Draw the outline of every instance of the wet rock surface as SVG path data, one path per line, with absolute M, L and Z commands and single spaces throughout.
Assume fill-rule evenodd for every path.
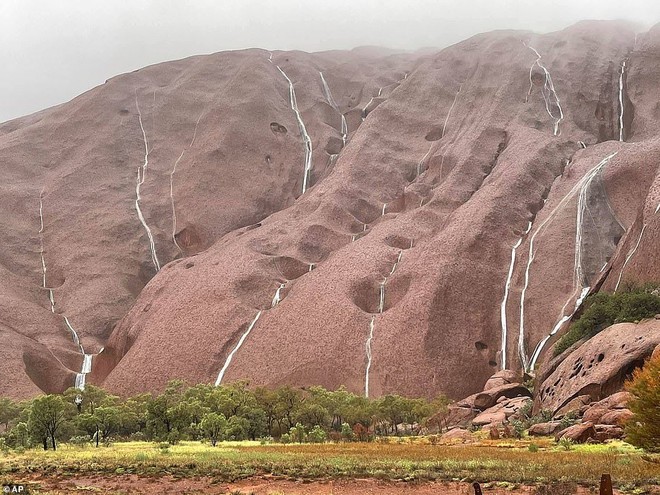
M 66 316 L 95 360 L 88 381 L 120 394 L 161 390 L 170 378 L 213 384 L 232 353 L 223 381 L 249 380 L 252 385 L 342 386 L 361 394 L 373 396 L 389 393 L 432 397 L 442 392 L 456 399 L 479 393 L 502 364 L 518 373 L 535 359 L 543 365 L 551 341 L 542 342 L 559 323 L 568 319 L 585 286 L 614 290 L 616 284 L 659 279 L 660 194 L 658 125 L 652 109 L 660 96 L 655 68 L 660 61 L 659 28 L 638 36 L 623 22 L 586 22 L 546 35 L 509 31 L 482 34 L 442 50 L 412 54 L 367 50 L 315 54 L 250 50 L 222 53 L 159 64 L 117 77 L 63 105 L 0 125 L 2 279 L 0 283 L 0 395 L 26 397 L 72 385 L 83 358 L 64 321 Z M 636 111 L 625 114 L 627 142 L 618 142 L 616 64 L 628 58 L 627 100 Z M 464 418 L 498 404 L 491 391 L 514 384 L 505 375 L 492 379 L 486 391 L 460 412 Z M 538 59 L 550 72 L 556 94 L 549 95 L 533 70 Z M 600 395 L 567 387 L 553 396 Z M 597 222 L 577 221 L 588 206 Z M 560 408 L 565 400 L 544 398 L 550 408 Z M 324 90 L 320 70 L 330 90 L 335 106 Z M 297 112 L 291 107 L 291 88 L 296 92 Z M 348 129 L 344 147 L 342 114 Z M 44 282 L 41 253 L 48 268 Z
M 551 410 L 555 412 L 566 406 L 580 397 L 579 401 L 585 403 L 588 396 L 590 402 L 598 401 L 622 390 L 625 381 L 635 369 L 642 366 L 646 358 L 650 356 L 660 341 L 660 322 L 653 319 L 634 324 L 624 323 L 614 325 L 605 329 L 572 352 L 540 386 L 538 399 L 542 408 Z M 624 401 L 627 395 L 616 394 L 593 408 L 606 410 L 610 408 L 610 401 L 615 405 Z M 588 417 L 596 413 L 585 411 Z

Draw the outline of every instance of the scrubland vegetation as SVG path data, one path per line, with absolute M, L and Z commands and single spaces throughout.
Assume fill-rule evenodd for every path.
M 581 339 L 591 338 L 612 324 L 627 322 L 637 322 L 645 318 L 650 318 L 660 312 L 660 296 L 657 288 L 653 286 L 635 287 L 624 287 L 621 291 L 615 293 L 599 292 L 590 296 L 585 300 L 582 314 L 571 326 L 568 332 L 560 338 L 554 348 L 553 352 L 556 357 Z

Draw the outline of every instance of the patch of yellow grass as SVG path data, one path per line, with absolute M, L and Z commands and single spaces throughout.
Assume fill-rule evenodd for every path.
M 559 481 L 595 484 L 603 472 L 611 473 L 617 484 L 660 485 L 660 464 L 645 460 L 641 452 L 621 442 L 603 446 L 577 446 L 571 451 L 557 450 L 550 439 L 521 440 L 503 440 L 453 446 L 431 445 L 427 441 L 375 443 L 261 445 L 256 442 L 226 442 L 214 447 L 198 442 L 184 442 L 163 450 L 158 444 L 143 442 L 115 443 L 111 447 L 87 448 L 65 446 L 56 452 L 36 450 L 0 457 L 0 480 L 10 476 L 14 479 L 22 474 L 30 472 L 72 474 L 90 473 L 192 476 L 209 476 L 221 481 L 231 481 L 266 474 L 293 479 L 368 478 L 406 480 L 458 480 L 497 481 L 515 483 L 545 483 Z M 538 452 L 529 452 L 528 447 L 531 442 L 539 446 Z

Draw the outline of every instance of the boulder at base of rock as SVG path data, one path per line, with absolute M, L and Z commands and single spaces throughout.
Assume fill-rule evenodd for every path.
M 514 383 L 520 383 L 521 379 L 520 375 L 512 370 L 508 370 L 504 369 L 506 370 L 501 370 L 492 375 L 487 381 L 485 385 L 483 390 L 486 391 L 495 388 Z
M 586 423 L 582 423 L 571 426 L 563 430 L 556 434 L 555 438 L 556 442 L 563 438 L 567 438 L 576 443 L 584 443 L 588 440 L 595 437 L 596 433 L 593 422 L 588 422 Z
M 629 409 L 616 409 L 608 412 L 601 417 L 599 422 L 602 424 L 607 425 L 625 426 L 625 424 L 635 416 Z
M 494 406 L 500 397 L 514 398 L 517 397 L 531 397 L 531 393 L 527 388 L 520 384 L 507 384 L 487 390 L 478 394 L 474 398 L 474 407 L 482 411 Z
M 494 410 L 489 409 L 482 412 L 473 419 L 472 424 L 476 426 L 491 425 L 499 425 L 503 424 L 506 420 L 506 415 L 502 409 Z
M 449 407 L 445 417 L 441 422 L 445 427 L 451 428 L 463 426 L 467 426 L 475 417 L 480 412 L 468 407 L 462 407 L 454 405 L 449 406 Z
M 520 410 L 524 406 L 532 400 L 528 397 L 518 397 L 511 399 L 502 396 L 493 407 L 487 409 L 479 414 L 473 419 L 472 424 L 476 426 L 491 425 L 499 425 L 504 423 L 511 417 L 515 416 Z
M 641 367 L 660 342 L 660 320 L 649 319 L 638 324 L 630 323 L 623 323 L 612 325 L 593 337 L 573 351 L 541 385 L 538 394 L 541 409 L 549 409 L 555 412 L 574 398 L 583 395 L 589 395 L 592 401 L 599 400 L 621 390 L 625 381 L 636 368 Z
M 560 408 L 553 416 L 554 419 L 560 419 L 567 415 L 572 413 L 576 417 L 580 415 L 584 412 L 585 408 L 591 401 L 590 395 L 581 395 L 571 400 L 565 405 Z
M 443 434 L 440 438 L 440 442 L 455 443 L 465 443 L 473 441 L 473 437 L 471 433 L 465 429 L 459 428 L 454 428 Z
M 583 420 L 592 422 L 596 424 L 606 424 L 600 419 L 606 414 L 612 411 L 626 409 L 627 403 L 633 396 L 628 392 L 618 392 L 600 401 L 591 404 L 589 408 L 584 413 Z
M 553 435 L 558 432 L 561 428 L 561 423 L 556 421 L 550 421 L 552 422 L 539 423 L 532 425 L 528 430 L 529 436 L 549 436 Z
M 622 439 L 624 436 L 624 431 L 622 427 L 611 425 L 595 425 L 595 429 L 596 433 L 594 439 L 596 442 L 603 443 L 608 440 L 618 439 Z
M 658 344 L 655 348 L 652 354 L 652 358 L 655 359 L 659 357 L 660 357 L 660 344 Z M 659 315 L 656 315 L 656 319 L 659 319 L 658 316 Z

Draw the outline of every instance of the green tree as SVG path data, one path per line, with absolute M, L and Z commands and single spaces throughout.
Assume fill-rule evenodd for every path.
M 59 430 L 67 420 L 67 409 L 68 405 L 61 395 L 47 395 L 36 398 L 32 402 L 28 426 L 33 437 L 37 439 L 43 443 L 44 451 L 48 448 L 47 443 L 50 439 L 53 450 L 56 450 L 56 437 Z
M 408 400 L 400 396 L 391 394 L 382 397 L 376 401 L 378 411 L 379 411 L 383 418 L 389 422 L 393 433 L 398 435 L 398 425 L 404 422 L 410 415 L 412 407 Z
M 326 427 L 330 421 L 330 415 L 327 409 L 320 404 L 314 402 L 312 398 L 304 402 L 299 408 L 295 417 L 297 423 L 301 423 L 308 428 L 316 426 Z
M 289 429 L 295 425 L 295 415 L 302 402 L 302 394 L 300 390 L 287 386 L 277 388 L 277 418 Z M 283 431 L 282 424 L 280 425 L 280 430 Z
M 185 382 L 178 380 L 173 380 L 168 383 L 164 392 L 156 397 L 148 400 L 146 405 L 147 429 L 152 437 L 166 440 L 178 421 L 177 413 L 181 411 L 177 407 L 181 401 L 185 387 Z
M 660 353 L 648 360 L 642 368 L 635 371 L 631 379 L 627 384 L 626 388 L 634 397 L 628 404 L 629 409 L 634 413 L 634 417 L 627 423 L 627 441 L 646 450 L 654 452 L 660 451 Z
M 18 417 L 21 410 L 19 404 L 7 398 L 0 398 L 0 425 L 4 425 L 5 430 L 9 430 L 9 423 Z
M 218 413 L 210 412 L 203 417 L 200 425 L 205 437 L 209 439 L 212 446 L 216 446 L 217 442 L 222 439 L 228 426 L 228 423 L 224 415 Z
M 255 399 L 258 405 L 264 413 L 268 436 L 273 436 L 273 425 L 277 417 L 278 405 L 278 396 L 276 392 L 265 387 L 259 387 L 254 390 Z
M 80 390 L 76 388 L 72 387 L 66 390 L 63 395 L 64 399 L 69 403 L 75 404 L 79 413 L 87 412 L 93 415 L 96 407 L 113 405 L 118 402 L 118 397 L 111 395 L 106 391 L 99 387 L 92 385 L 86 385 L 84 390 Z
M 231 440 L 237 441 L 244 440 L 248 438 L 248 434 L 250 427 L 250 422 L 246 418 L 239 416 L 234 415 L 229 418 L 226 433 L 226 437 Z
M 255 396 L 247 387 L 246 382 L 238 382 L 215 388 L 208 396 L 209 405 L 212 411 L 221 413 L 228 418 L 232 416 L 242 416 L 250 410 L 257 407 L 257 402 Z

